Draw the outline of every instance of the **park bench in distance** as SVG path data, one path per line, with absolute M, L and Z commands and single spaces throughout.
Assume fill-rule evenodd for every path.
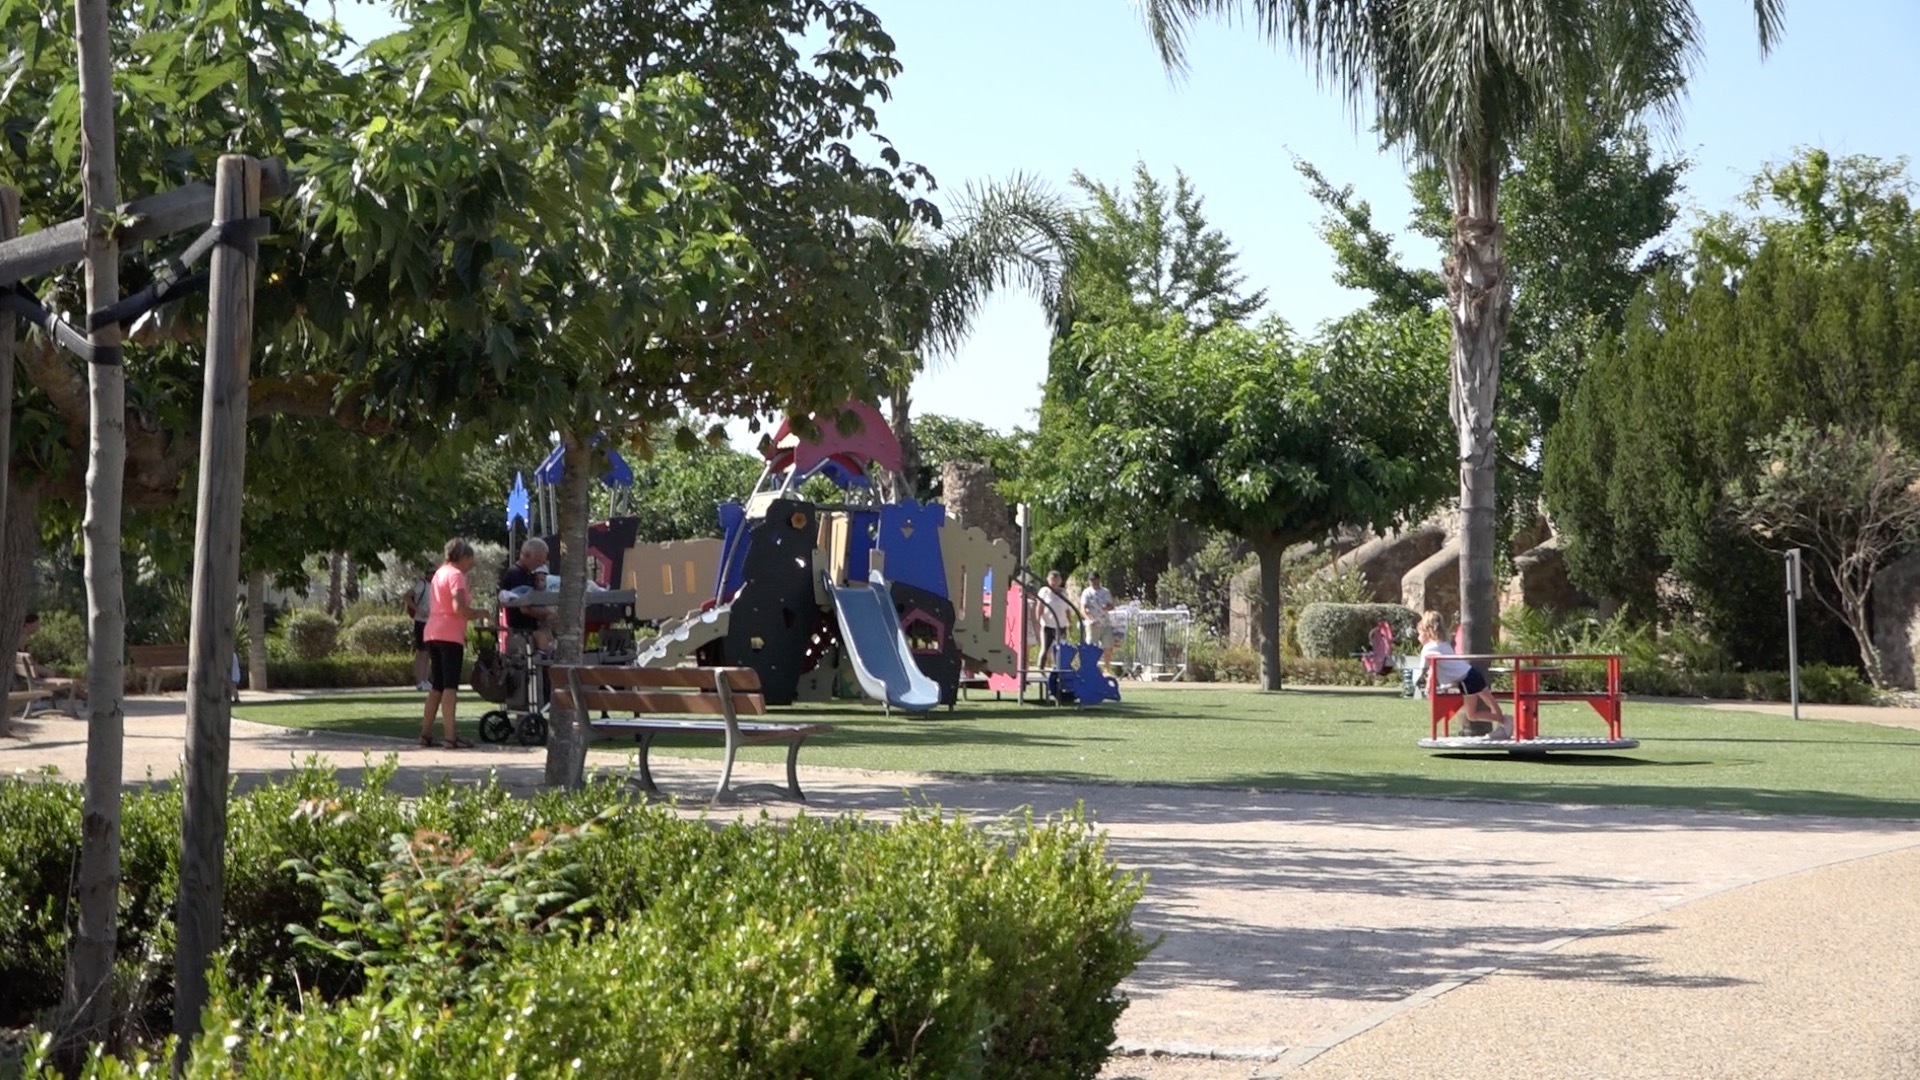
M 159 692 L 159 684 L 168 676 L 177 674 L 184 675 L 189 672 L 189 645 L 184 644 L 139 645 L 129 646 L 129 656 L 131 665 L 138 674 L 144 678 L 145 693 L 151 695 Z
M 767 708 L 755 670 L 737 667 L 655 669 L 627 666 L 555 665 L 551 670 L 553 685 L 551 707 L 556 713 L 581 708 L 595 737 L 633 736 L 638 744 L 639 782 L 649 794 L 660 794 L 649 769 L 651 744 L 661 735 L 718 736 L 726 752 L 713 800 L 722 803 L 751 788 L 762 788 L 780 796 L 805 801 L 797 779 L 797 759 L 802 743 L 811 735 L 833 731 L 831 724 L 740 721 L 739 715 L 764 715 Z M 788 744 L 785 789 L 769 784 L 735 786 L 730 783 L 738 749 L 744 745 L 779 742 Z M 595 713 L 631 714 L 596 718 Z M 692 715 L 710 719 L 674 718 Z

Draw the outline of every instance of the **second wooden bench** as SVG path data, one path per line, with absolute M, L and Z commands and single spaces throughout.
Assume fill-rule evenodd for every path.
M 149 695 L 158 693 L 160 685 L 167 676 L 188 674 L 190 647 L 186 644 L 163 644 L 159 645 L 135 645 L 128 648 L 132 668 L 144 678 L 145 693 Z
M 757 673 L 749 668 L 654 668 L 580 665 L 552 667 L 552 709 L 557 712 L 581 709 L 594 736 L 605 738 L 632 735 L 638 744 L 639 781 L 648 793 L 659 794 L 649 769 L 649 750 L 660 735 L 718 736 L 724 744 L 724 760 L 713 800 L 726 801 L 749 788 L 766 788 L 779 795 L 805 801 L 797 779 L 797 758 L 802 744 L 809 736 L 833 731 L 832 725 L 816 723 L 783 723 L 739 720 L 740 715 L 765 715 L 766 707 Z M 788 746 L 785 789 L 772 784 L 735 787 L 730 780 L 740 746 L 762 743 L 784 743 Z M 598 717 L 602 713 L 631 715 Z M 691 715 L 708 719 L 677 718 Z

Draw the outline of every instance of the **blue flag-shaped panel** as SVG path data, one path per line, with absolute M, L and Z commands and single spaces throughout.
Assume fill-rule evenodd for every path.
M 523 526 L 529 525 L 529 515 L 530 499 L 522 474 L 516 473 L 515 481 L 509 492 L 506 507 L 506 524 L 509 531 L 513 529 L 516 517 Z
M 561 481 L 564 464 L 565 446 L 555 446 L 549 454 L 536 469 L 536 479 L 551 486 L 557 486 Z M 610 460 L 610 470 L 602 479 L 608 487 L 632 487 L 634 480 L 633 473 L 630 466 L 618 452 L 610 448 L 608 452 Z M 596 435 L 595 442 L 600 438 Z

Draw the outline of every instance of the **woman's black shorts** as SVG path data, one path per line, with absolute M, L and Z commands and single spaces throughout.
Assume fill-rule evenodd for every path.
M 1474 695 L 1486 689 L 1488 685 L 1486 677 L 1479 668 L 1470 666 L 1468 673 L 1462 679 L 1460 685 L 1466 695 Z
M 429 654 L 430 686 L 433 691 L 458 690 L 464 659 L 464 645 L 458 642 L 428 641 L 426 645 Z

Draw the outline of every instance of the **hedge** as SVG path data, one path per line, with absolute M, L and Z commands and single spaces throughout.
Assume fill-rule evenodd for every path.
M 1411 635 L 1420 617 L 1410 608 L 1396 604 L 1352 604 L 1319 602 L 1306 605 L 1300 612 L 1297 633 L 1301 652 L 1307 657 L 1330 658 L 1349 657 L 1370 648 L 1369 636 L 1376 625 L 1384 620 L 1393 627 L 1396 638 Z
M 340 629 L 338 622 L 326 612 L 315 609 L 297 609 L 287 615 L 284 624 L 285 641 L 293 656 L 303 660 L 320 660 L 332 654 L 336 646 Z
M 1141 881 L 1114 868 L 1101 837 L 1078 813 L 986 830 L 927 809 L 882 828 L 851 817 L 718 824 L 631 802 L 616 780 L 520 800 L 494 785 L 436 786 L 412 801 L 391 792 L 392 762 L 369 770 L 364 788 L 347 787 L 314 766 L 231 801 L 224 920 L 232 992 L 218 1005 L 192 1076 L 365 1075 L 370 1061 L 396 1065 L 395 1076 L 876 1076 L 1094 1077 L 1106 1058 L 1125 999 L 1116 988 L 1150 948 L 1130 924 Z M 71 910 L 71 861 L 79 822 L 77 788 L 59 782 L 0 781 L 0 1025 L 19 1024 L 56 1002 Z M 128 793 L 121 963 L 148 981 L 147 1030 L 168 1029 L 178 800 L 171 788 L 147 788 Z M 99 1076 L 133 1075 L 132 1068 L 102 1061 Z
M 378 655 L 408 653 L 412 652 L 414 620 L 406 614 L 368 614 L 350 624 L 340 633 L 339 646 L 345 652 L 362 655 Z

